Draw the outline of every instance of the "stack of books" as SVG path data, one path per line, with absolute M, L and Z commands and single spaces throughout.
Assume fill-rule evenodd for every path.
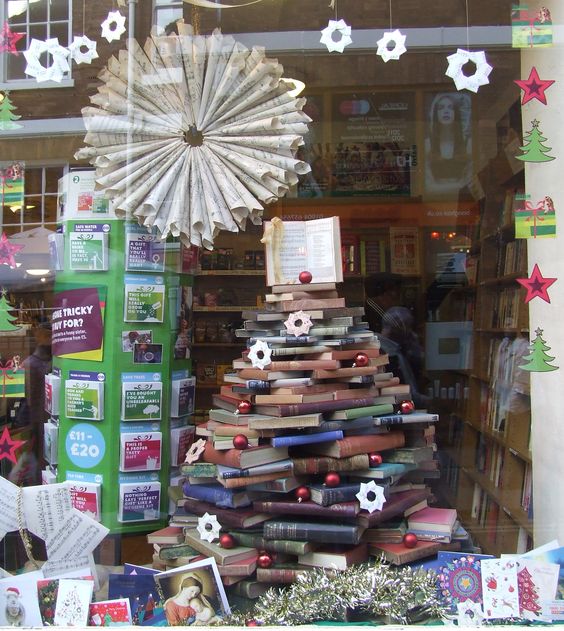
M 230 574 L 228 583 L 287 583 L 314 566 L 337 570 L 367 560 L 370 554 L 381 555 L 378 544 L 397 543 L 413 556 L 414 552 L 403 545 L 403 535 L 409 530 L 404 520 L 404 511 L 424 509 L 432 498 L 426 480 L 439 475 L 435 451 L 435 414 L 413 410 L 408 387 L 386 369 L 388 357 L 380 352 L 378 337 L 366 327 L 363 307 L 347 307 L 332 283 L 274 286 L 266 299 L 266 309 L 243 312 L 244 326 L 236 335 L 247 340 L 247 349 L 233 363 L 234 373 L 226 374 L 206 422 L 196 428 L 196 439 L 201 440 L 201 454 L 180 467 L 186 479 L 172 523 L 192 520 L 185 528 L 186 542 L 201 553 L 214 557 L 221 566 L 235 549 L 239 574 Z M 229 533 L 237 548 L 224 549 L 219 543 L 202 541 L 194 527 L 193 519 L 206 513 L 216 516 L 224 534 Z M 437 551 L 420 540 L 415 547 L 421 556 Z M 253 554 L 257 568 L 251 573 Z M 401 555 L 392 562 L 405 563 Z

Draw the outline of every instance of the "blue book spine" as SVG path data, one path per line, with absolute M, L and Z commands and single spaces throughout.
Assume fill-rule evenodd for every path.
M 272 438 L 272 446 L 275 447 L 295 446 L 299 445 L 317 443 L 339 440 L 343 438 L 343 433 L 340 429 L 335 431 L 321 432 L 319 433 L 276 437 Z
M 382 416 L 378 416 L 374 418 L 374 425 L 404 425 L 425 422 L 437 422 L 439 418 L 437 414 L 425 413 L 416 413 L 403 415 L 402 414 L 398 414 Z
M 235 508 L 234 503 L 234 495 L 232 491 L 221 486 L 209 485 L 193 485 L 186 481 L 183 486 L 183 494 L 187 497 L 206 502 L 212 503 L 219 507 L 230 508 Z M 245 504 L 238 503 L 238 508 Z M 250 499 L 246 505 L 251 505 Z

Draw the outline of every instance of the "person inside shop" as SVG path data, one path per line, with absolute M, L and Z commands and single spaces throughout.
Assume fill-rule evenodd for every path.
M 45 377 L 51 370 L 52 364 L 51 341 L 51 323 L 46 320 L 36 324 L 32 330 L 35 343 L 35 350 L 22 363 L 25 373 L 25 398 L 21 403 L 16 419 L 16 424 L 21 427 L 28 426 L 30 430 L 32 448 L 25 451 L 24 457 L 20 458 L 17 464 L 10 473 L 10 479 L 16 483 L 40 483 L 40 463 L 42 459 L 43 445 L 43 426 L 47 416 L 45 409 Z
M 378 336 L 380 343 L 380 352 L 388 355 L 389 361 L 388 370 L 400 379 L 400 383 L 410 385 L 411 397 L 417 409 L 424 409 L 429 405 L 430 399 L 420 391 L 420 387 L 424 365 L 424 350 L 414 329 L 414 318 L 412 312 L 405 306 L 394 306 L 386 311 L 382 319 L 382 328 Z
M 469 121 L 469 113 L 470 105 L 466 95 L 447 93 L 439 93 L 433 100 L 430 108 L 428 136 L 425 141 L 426 172 L 425 176 L 427 192 L 442 192 L 457 191 L 469 183 L 471 176 L 471 139 L 464 121 Z M 463 111 L 467 112 L 463 117 Z
M 365 303 L 365 317 L 369 324 L 370 331 L 378 332 L 382 330 L 382 319 L 387 310 L 392 307 L 400 304 L 401 296 L 401 287 L 402 279 L 401 275 L 384 272 L 370 275 L 366 277 L 364 285 L 365 294 L 366 298 Z

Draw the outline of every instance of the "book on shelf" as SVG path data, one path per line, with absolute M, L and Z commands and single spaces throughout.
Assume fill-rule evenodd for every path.
M 294 467 L 294 475 L 324 474 L 330 471 L 347 472 L 355 471 L 357 469 L 364 469 L 368 468 L 369 460 L 367 451 L 353 456 L 341 458 L 335 458 L 328 456 L 291 457 Z
M 309 449 L 316 454 L 337 458 L 343 458 L 356 455 L 368 453 L 374 451 L 389 451 L 403 446 L 404 442 L 404 436 L 402 432 L 395 431 L 377 435 L 361 436 L 351 436 L 329 443 L 316 444 L 309 446 Z
M 337 487 L 330 487 L 322 483 L 312 483 L 308 485 L 311 497 L 311 501 L 322 506 L 329 506 L 333 504 L 337 504 L 343 502 L 350 502 L 356 500 L 356 495 L 359 490 L 359 483 L 349 483 L 342 481 Z
M 232 489 L 271 482 L 274 482 L 283 478 L 292 476 L 292 471 L 279 471 L 277 472 L 267 473 L 243 477 L 221 478 L 216 478 L 224 488 Z
M 353 565 L 368 561 L 368 548 L 365 542 L 352 547 L 343 548 L 339 546 L 331 548 L 325 547 L 298 556 L 298 563 L 309 566 L 326 568 L 340 570 L 344 570 Z
M 184 538 L 182 528 L 167 526 L 146 535 L 147 541 L 150 544 L 175 544 L 183 542 Z
M 254 405 L 255 413 L 280 417 L 289 416 L 295 416 L 305 414 L 321 412 L 321 413 L 332 412 L 338 410 L 344 410 L 350 408 L 371 406 L 374 398 L 360 398 L 356 399 L 341 401 L 329 400 L 318 402 L 290 404 L 268 405 Z
M 321 413 L 310 413 L 301 415 L 280 417 L 264 416 L 257 415 L 257 418 L 249 420 L 249 427 L 257 429 L 271 429 L 275 430 L 300 428 L 317 427 L 322 423 L 323 417 Z
M 236 546 L 232 548 L 225 548 L 220 546 L 216 543 L 201 539 L 197 529 L 188 529 L 185 533 L 186 542 L 205 556 L 214 558 L 218 565 L 225 565 L 238 562 L 242 560 L 247 560 L 256 555 L 256 549 L 240 546 Z
M 291 501 L 257 501 L 253 503 L 253 508 L 258 512 L 270 513 L 274 515 L 295 515 L 302 516 L 344 520 L 349 519 L 354 519 L 358 514 L 360 509 L 357 501 L 349 501 L 337 503 L 329 505 L 322 505 L 309 501 L 296 502 L 293 498 Z
M 290 584 L 296 582 L 299 576 L 313 569 L 309 566 L 301 566 L 296 564 L 289 566 L 283 564 L 267 568 L 263 568 L 257 567 L 256 576 L 258 582 L 270 584 Z
M 367 514 L 363 513 L 359 514 L 357 521 L 359 525 L 365 528 L 369 528 L 386 522 L 391 519 L 395 518 L 402 517 L 405 509 L 420 501 L 422 499 L 430 497 L 431 493 L 430 489 L 426 487 L 422 489 L 415 489 L 391 494 L 385 503 L 381 511 L 376 511 Z
M 335 282 L 312 282 L 307 285 L 308 291 L 317 294 L 321 292 L 331 291 L 335 291 L 337 286 Z M 286 284 L 276 284 L 271 286 L 271 290 L 272 294 L 283 294 L 283 293 L 296 291 L 297 288 L 303 287 L 303 285 L 297 285 L 295 279 L 293 282 Z
M 367 528 L 362 534 L 361 541 L 368 543 L 403 543 L 403 537 L 407 531 L 407 526 L 404 520 L 393 520 L 373 528 Z
M 439 414 L 420 412 L 414 412 L 409 414 L 396 414 L 380 416 L 374 419 L 374 425 L 408 425 L 422 423 L 434 423 L 439 421 Z
M 289 521 L 277 519 L 272 519 L 264 524 L 264 537 L 267 539 L 291 539 L 325 543 L 354 544 L 358 544 L 362 533 L 363 529 L 356 524 L 346 524 L 322 522 L 310 522 L 293 520 Z
M 246 468 L 259 465 L 286 459 L 288 458 L 288 451 L 286 447 L 277 447 L 265 446 L 253 447 L 244 450 L 232 449 L 225 451 L 220 451 L 214 448 L 210 442 L 206 442 L 205 449 L 203 455 L 204 460 L 211 463 L 229 466 L 235 468 Z
M 285 301 L 307 299 L 328 299 L 337 298 L 338 294 L 336 290 L 325 290 L 301 291 L 296 289 L 291 291 L 280 293 L 265 294 L 265 303 L 275 303 Z
M 298 284 L 300 273 L 305 270 L 312 274 L 312 283 L 334 283 L 343 281 L 340 228 L 338 216 L 306 221 L 280 221 L 278 226 L 272 222 L 265 222 L 265 245 L 266 279 L 267 285 L 272 286 L 274 291 L 274 286 Z
M 385 461 L 395 463 L 409 463 L 418 464 L 433 458 L 434 451 L 433 447 L 415 447 L 411 448 L 404 447 L 398 448 L 385 454 Z
M 428 541 L 418 541 L 414 548 L 408 548 L 402 543 L 390 543 L 376 542 L 368 544 L 369 553 L 375 556 L 382 554 L 387 561 L 394 565 L 402 565 L 435 555 L 441 547 L 442 544 Z
M 295 555 L 305 554 L 312 551 L 315 547 L 314 544 L 306 541 L 285 540 L 281 539 L 273 540 L 265 539 L 262 535 L 262 528 L 260 532 L 231 531 L 231 533 L 239 544 L 245 546 L 257 549 L 286 554 Z
M 326 414 L 326 418 L 329 420 L 350 420 L 361 417 L 370 416 L 376 417 L 381 414 L 391 414 L 394 410 L 394 403 L 386 402 L 375 403 L 376 399 L 372 398 L 373 404 L 354 407 L 351 407 Z M 355 400 L 346 400 L 342 402 L 349 405 L 355 402 Z
M 279 478 L 272 480 L 253 484 L 247 486 L 248 490 L 253 491 L 261 491 L 273 493 L 288 493 L 303 485 L 305 479 L 292 476 L 284 478 Z
M 245 477 L 247 478 L 265 474 L 288 472 L 293 472 L 293 460 L 289 459 L 280 460 L 275 462 L 267 463 L 244 469 L 240 468 L 235 468 L 222 465 L 217 465 L 217 477 L 222 479 L 239 478 Z
M 267 583 L 260 583 L 256 580 L 247 580 L 243 579 L 242 581 L 238 582 L 232 587 L 231 591 L 237 596 L 253 600 L 260 598 L 271 588 Z
M 408 526 L 411 531 L 419 530 L 424 531 L 431 531 L 437 533 L 452 534 L 457 518 L 457 513 L 455 509 L 445 508 L 427 507 L 408 516 Z
M 187 543 L 179 543 L 175 545 L 168 545 L 160 547 L 159 551 L 155 550 L 161 560 L 166 561 L 174 559 L 197 556 L 200 553 Z M 182 538 L 184 541 L 184 529 L 179 527 L 178 530 L 180 530 L 182 534 Z
M 294 446 L 325 442 L 337 440 L 343 438 L 343 430 L 336 430 L 334 431 L 329 431 L 306 434 L 290 435 L 275 437 L 271 440 L 274 447 L 281 447 L 285 446 L 290 447 Z
M 194 499 L 208 502 L 220 507 L 229 508 L 235 508 L 249 506 L 252 504 L 252 500 L 246 491 L 236 491 L 231 489 L 225 488 L 220 484 L 190 484 L 190 482 L 183 483 L 183 492 L 185 496 Z
M 236 561 L 218 565 L 219 576 L 222 577 L 222 583 L 224 577 L 249 577 L 255 572 L 257 565 L 257 554 L 256 550 L 253 550 L 248 557 L 239 559 Z
M 223 451 L 234 448 L 233 441 L 233 437 L 227 436 L 217 436 L 212 434 L 214 448 L 217 450 Z M 248 437 L 248 447 L 259 447 L 259 439 L 255 437 Z
M 185 515 L 192 513 L 198 516 L 202 516 L 207 513 L 216 515 L 221 525 L 230 528 L 249 528 L 272 518 L 272 515 L 259 513 L 253 510 L 245 509 L 230 509 L 218 507 L 209 503 L 187 498 L 184 503 L 184 507 L 179 507 L 176 512 L 180 513 L 183 509 Z

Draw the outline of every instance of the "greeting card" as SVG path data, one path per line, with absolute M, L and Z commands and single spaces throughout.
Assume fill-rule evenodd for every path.
M 94 581 L 90 580 L 60 579 L 55 606 L 54 625 L 63 627 L 76 626 L 87 626 L 89 608 L 92 597 L 94 585 Z
M 122 420 L 127 421 L 152 421 L 161 419 L 162 413 L 162 382 L 158 381 L 134 381 L 134 382 L 122 382 Z M 150 375 L 145 375 L 146 379 Z
M 122 432 L 120 436 L 121 449 L 120 454 L 120 471 L 148 471 L 159 470 L 161 467 L 161 458 L 162 436 L 162 432 Z
M 148 521 L 158 519 L 160 515 L 160 504 L 161 486 L 160 482 L 154 481 L 146 482 L 122 482 L 119 486 L 119 504 L 118 521 L 125 523 L 141 521 Z
M 68 418 L 72 418 L 86 420 L 102 420 L 104 416 L 103 401 L 104 403 L 104 383 L 79 379 L 67 379 L 65 382 L 65 413 Z
M 70 269 L 76 271 L 107 271 L 108 267 L 108 234 L 101 232 L 70 232 L 69 237 L 69 261 Z
M 519 601 L 517 571 L 517 562 L 512 559 L 486 559 L 481 562 L 484 618 L 500 618 L 519 617 Z
M 42 627 L 42 620 L 37 597 L 37 581 L 43 578 L 42 571 L 34 571 L 0 580 L 0 626 L 13 627 Z
M 543 603 L 554 599 L 557 593 L 560 568 L 558 564 L 528 559 L 518 559 L 517 564 L 517 575 L 518 579 L 520 612 L 522 617 L 531 620 L 547 620 L 543 614 Z
M 117 599 L 102 601 L 90 604 L 89 613 L 89 618 L 88 622 L 89 626 L 127 626 L 132 624 L 132 620 L 130 604 L 128 598 L 121 598 Z

